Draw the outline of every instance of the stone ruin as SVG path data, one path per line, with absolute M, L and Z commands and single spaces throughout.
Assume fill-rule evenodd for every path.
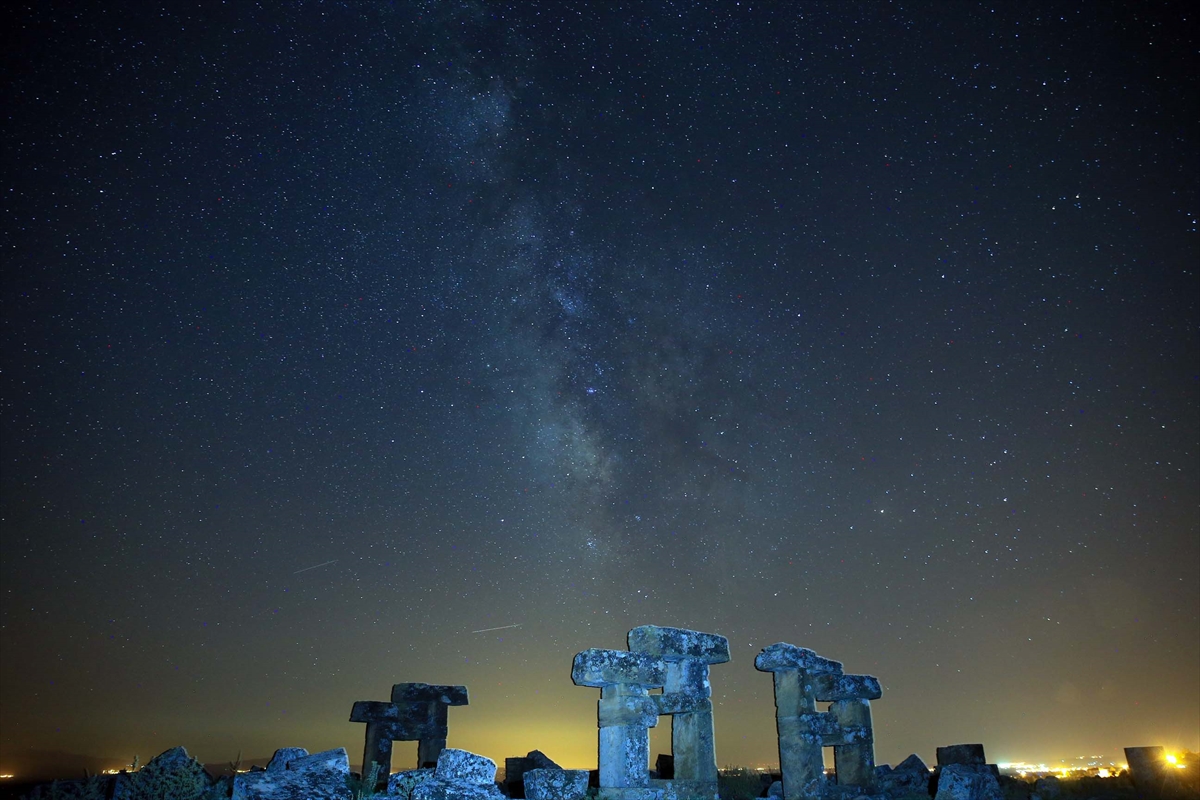
M 393 741 L 418 741 L 417 768 L 434 767 L 446 746 L 448 731 L 448 707 L 468 705 L 467 686 L 435 685 L 420 683 L 401 683 L 393 685 L 390 702 L 376 701 L 358 701 L 353 704 L 350 722 L 366 723 L 363 763 L 364 774 L 372 763 L 378 765 L 380 782 L 385 782 L 391 771 L 391 758 Z
M 717 799 L 717 779 L 709 671 L 710 665 L 729 661 L 729 649 L 726 637 L 676 628 L 641 626 L 628 632 L 628 651 L 589 649 L 575 655 L 571 678 L 576 685 L 601 689 L 598 707 L 600 796 L 604 800 L 656 800 L 668 796 Z M 672 716 L 672 751 L 674 771 L 672 780 L 651 780 L 649 776 L 649 731 L 663 714 Z M 661 694 L 650 695 L 651 689 L 663 689 Z
M 881 698 L 880 682 L 871 675 L 845 675 L 841 663 L 820 656 L 811 650 L 782 642 L 766 647 L 755 659 L 757 670 L 773 673 L 782 785 L 784 800 L 822 796 L 825 786 L 822 747 L 833 746 L 836 785 L 850 785 L 868 791 L 874 787 L 875 775 L 872 721 L 869 700 Z M 817 711 L 816 702 L 830 702 L 827 712 Z

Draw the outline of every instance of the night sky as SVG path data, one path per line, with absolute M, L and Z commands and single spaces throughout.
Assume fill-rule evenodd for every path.
M 571 658 L 585 647 L 624 648 L 628 629 L 647 622 L 727 635 L 733 661 L 712 668 L 718 764 L 777 763 L 771 676 L 752 667 L 763 646 L 790 641 L 881 679 L 884 696 L 873 704 L 880 764 L 956 742 L 983 742 L 990 760 L 1044 760 L 1156 744 L 1200 750 L 1200 141 L 1198 28 L 1192 3 L 730 3 L 166 3 L 30 3 L 4 11 L 2 102 L 0 771 L 18 773 L 34 751 L 58 750 L 128 761 L 181 744 L 205 761 L 267 756 L 281 745 L 362 753 L 363 725 L 347 722 L 354 700 L 386 700 L 393 682 L 467 684 L 471 705 L 450 710 L 450 744 L 500 760 L 538 747 L 564 766 L 595 766 L 597 691 L 571 685 Z M 396 769 L 415 761 L 415 743 L 396 746 Z M 662 721 L 651 754 L 670 748 Z

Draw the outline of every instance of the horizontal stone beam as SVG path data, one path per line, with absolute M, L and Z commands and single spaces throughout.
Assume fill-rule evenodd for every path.
M 867 700 L 879 699 L 882 694 L 881 685 L 876 677 L 868 675 L 846 674 L 838 675 L 825 674 L 814 676 L 812 683 L 816 701 L 831 702 L 856 699 Z
M 391 703 L 434 702 L 449 706 L 461 706 L 468 705 L 468 694 L 466 686 L 456 685 L 433 685 L 422 683 L 400 683 L 392 686 Z
M 645 625 L 630 630 L 628 634 L 628 646 L 630 650 L 660 657 L 669 662 L 695 658 L 708 664 L 724 663 L 730 661 L 730 652 L 727 638 L 716 634 L 704 633 L 685 629 Z
M 664 686 L 666 678 L 666 663 L 661 659 L 641 653 L 593 648 L 578 653 L 574 658 L 572 670 L 572 680 L 575 685 L 599 688 L 621 685 L 635 686 L 647 689 Z
M 356 701 L 352 707 L 352 711 L 349 721 L 359 723 L 385 722 L 396 721 L 399 717 L 399 710 L 393 703 L 381 701 Z
M 399 705 L 378 701 L 358 701 L 352 707 L 351 722 L 366 723 L 382 726 L 380 734 L 385 735 L 394 741 L 412 741 L 422 739 L 442 739 L 447 737 L 447 726 L 444 714 L 429 714 L 428 704 L 408 704 Z
M 813 675 L 833 674 L 838 675 L 842 674 L 842 663 L 819 656 L 810 649 L 781 642 L 767 646 L 756 658 L 755 663 L 756 669 L 766 672 L 774 672 L 794 670 L 800 670 Z

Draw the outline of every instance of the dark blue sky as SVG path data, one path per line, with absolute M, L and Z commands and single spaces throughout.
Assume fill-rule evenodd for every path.
M 1153 743 L 1200 749 L 1200 352 L 1197 327 L 1197 23 L 1188 3 L 824 3 L 820 4 L 299 3 L 286 5 L 33 4 L 5 12 L 0 527 L 0 768 L 13 773 L 39 749 L 127 758 L 181 744 L 210 761 L 287 746 L 359 748 L 362 726 L 346 722 L 353 700 L 380 699 L 400 680 L 468 684 L 472 703 L 451 713 L 451 743 L 498 759 L 539 748 L 568 766 L 594 760 L 595 692 L 570 685 L 570 659 L 585 647 L 622 647 L 627 629 L 650 622 L 728 635 L 734 660 L 712 671 L 720 763 L 775 762 L 771 680 L 751 665 L 762 646 L 788 640 L 881 678 L 885 696 L 874 704 L 880 763 L 958 741 L 983 741 L 993 759 L 1044 759 Z

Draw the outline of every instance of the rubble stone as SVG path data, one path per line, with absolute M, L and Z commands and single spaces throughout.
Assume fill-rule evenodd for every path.
M 935 800 L 1003 800 L 1003 795 L 998 780 L 985 765 L 953 763 L 940 767 Z
M 349 800 L 350 796 L 347 780 L 350 774 L 348 757 L 344 747 L 288 760 L 283 770 L 253 772 L 240 774 L 235 778 L 231 800 Z
M 580 800 L 585 796 L 588 785 L 588 770 L 572 770 L 537 768 L 526 771 L 524 775 L 524 785 L 525 797 L 529 800 Z
M 491 759 L 459 749 L 447 748 L 439 756 L 435 773 L 436 779 L 449 783 L 460 783 L 486 785 L 494 785 L 497 765 Z
M 901 796 L 908 794 L 928 794 L 931 780 L 931 772 L 922 760 L 916 754 L 912 754 L 901 762 L 896 767 L 881 775 L 877 767 L 877 787 L 891 794 Z
M 308 756 L 309 754 L 305 748 L 292 747 L 277 749 L 268 763 L 266 767 L 266 771 L 271 772 L 278 772 L 286 770 L 288 763 L 292 760 Z
M 389 776 L 386 791 L 387 795 L 402 798 L 402 800 L 411 800 L 414 792 L 418 785 L 434 777 L 435 769 L 431 768 L 421 768 L 394 773 Z

